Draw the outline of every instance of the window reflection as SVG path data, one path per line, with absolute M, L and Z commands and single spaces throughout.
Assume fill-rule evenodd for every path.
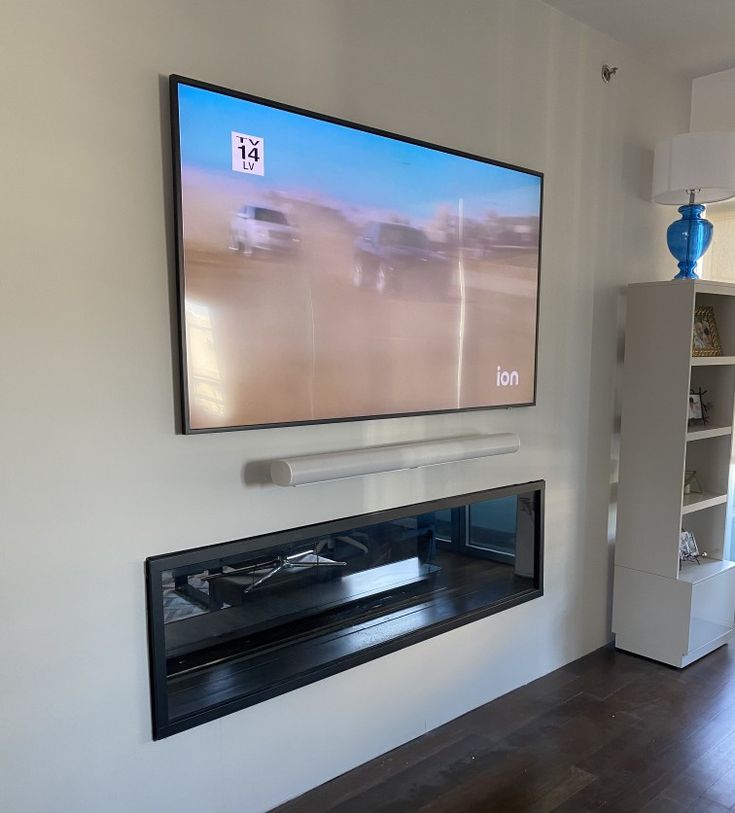
M 212 321 L 210 315 L 210 309 L 206 306 L 187 299 L 186 306 L 187 346 L 190 396 L 195 406 L 210 415 L 217 416 L 224 416 L 224 397 L 220 371 L 216 352 Z

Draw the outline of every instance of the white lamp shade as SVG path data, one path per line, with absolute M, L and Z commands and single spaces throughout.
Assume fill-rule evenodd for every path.
M 695 199 L 696 203 L 710 203 L 735 197 L 735 133 L 725 132 L 694 132 L 674 136 L 658 144 L 655 149 L 653 181 L 653 201 L 663 204 L 680 205 L 689 203 L 689 190 L 696 190 Z

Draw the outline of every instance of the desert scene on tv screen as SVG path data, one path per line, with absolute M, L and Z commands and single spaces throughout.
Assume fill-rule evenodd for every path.
M 187 419 L 189 430 L 270 425 L 532 403 L 534 399 L 541 181 L 536 175 L 427 148 L 188 85 L 179 85 L 182 263 Z

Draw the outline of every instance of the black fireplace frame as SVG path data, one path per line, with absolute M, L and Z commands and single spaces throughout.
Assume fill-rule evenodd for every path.
M 545 480 L 537 480 L 518 484 L 469 493 L 377 511 L 226 542 L 149 557 L 145 560 L 148 642 L 153 739 L 158 740 L 235 712 L 456 628 L 542 596 L 544 592 L 544 534 Z M 352 653 L 339 659 L 304 671 L 261 690 L 250 692 L 231 700 L 173 720 L 169 717 L 168 704 L 164 617 L 160 588 L 164 571 L 191 566 L 202 570 L 216 567 L 221 557 L 246 554 L 254 549 L 298 541 L 319 535 L 344 532 L 356 526 L 389 521 L 418 512 L 430 512 L 459 507 L 476 502 L 528 493 L 537 492 L 533 587 L 460 615 L 438 621 Z

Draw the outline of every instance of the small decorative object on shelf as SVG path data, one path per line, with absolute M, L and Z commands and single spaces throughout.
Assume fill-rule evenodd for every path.
M 696 357 L 716 357 L 722 355 L 721 346 L 713 306 L 696 306 L 693 326 L 692 349 L 692 355 Z
M 703 490 L 696 475 L 696 470 L 688 470 L 685 472 L 684 489 L 684 495 L 694 493 L 699 494 L 703 493 Z
M 709 408 L 711 405 L 704 402 L 703 396 L 708 392 L 700 388 L 697 390 L 690 390 L 688 409 L 688 423 L 691 425 L 697 423 L 703 425 L 707 424 L 709 417 Z
M 679 543 L 679 557 L 680 561 L 685 562 L 695 561 L 700 564 L 699 559 L 700 553 L 693 534 L 689 531 L 682 530 L 680 534 Z

